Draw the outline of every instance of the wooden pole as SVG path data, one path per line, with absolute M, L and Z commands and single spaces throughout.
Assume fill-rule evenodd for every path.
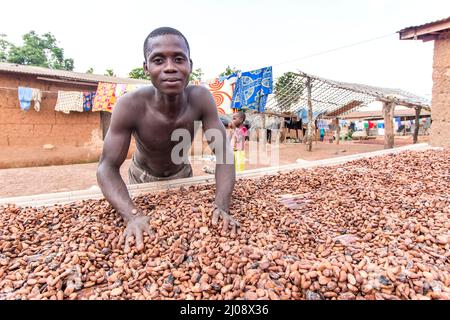
M 413 144 L 416 144 L 418 141 L 419 125 L 419 121 L 421 109 L 421 107 L 416 107 L 415 110 L 415 125 L 413 139 Z
M 389 149 L 394 147 L 394 137 L 393 122 L 393 118 L 395 106 L 395 103 L 391 102 L 383 102 L 383 111 L 385 127 L 384 145 L 384 149 Z
M 407 119 L 408 118 L 404 117 L 404 126 L 403 135 L 406 136 L 406 123 Z
M 311 79 L 312 78 L 308 77 L 306 82 L 307 92 L 308 113 L 308 121 L 307 142 L 307 151 L 312 151 L 312 143 L 313 125 L 314 125 L 313 120 L 312 98 L 312 90 Z
M 337 128 L 336 126 L 336 137 L 337 135 L 336 144 L 338 144 L 339 146 L 340 142 L 340 130 L 341 132 L 340 128 L 341 130 L 339 123 L 339 118 L 336 118 L 335 120 Z

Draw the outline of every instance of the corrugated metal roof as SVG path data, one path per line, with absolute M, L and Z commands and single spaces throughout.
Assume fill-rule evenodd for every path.
M 363 84 L 350 83 L 327 79 L 298 71 L 290 83 L 279 91 L 285 98 L 279 103 L 274 94 L 268 96 L 266 110 L 273 112 L 285 112 L 296 113 L 302 109 L 307 109 L 308 104 L 307 83 L 309 78 L 311 81 L 311 100 L 313 109 L 313 113 L 322 114 L 349 113 L 356 109 L 363 107 L 375 101 L 386 101 L 413 108 L 420 107 L 426 110 L 430 110 L 431 102 L 425 98 L 400 89 L 376 87 Z
M 147 80 L 126 78 L 115 77 L 93 74 L 73 72 L 69 71 L 61 70 L 57 70 L 34 66 L 30 66 L 8 63 L 0 62 L 0 72 L 7 72 L 25 74 L 55 78 L 59 78 L 65 80 L 71 80 L 95 83 L 102 82 L 112 83 L 135 84 L 151 84 L 151 82 Z
M 413 29 L 424 28 L 438 24 L 443 23 L 450 21 L 450 17 L 448 17 L 443 19 L 442 19 L 416 26 L 413 26 L 405 28 L 397 32 L 397 33 L 404 32 L 410 29 Z

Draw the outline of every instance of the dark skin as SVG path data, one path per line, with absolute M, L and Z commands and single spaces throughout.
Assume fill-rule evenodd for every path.
M 202 121 L 203 130 L 215 129 L 216 135 L 207 142 L 211 144 L 215 138 L 221 138 L 223 142 L 215 153 L 220 153 L 232 160 L 233 155 L 224 128 L 219 118 L 213 98 L 207 89 L 199 86 L 188 86 L 189 76 L 192 70 L 192 63 L 186 43 L 179 35 L 164 35 L 149 39 L 149 47 L 144 64 L 144 69 L 151 79 L 154 86 L 139 89 L 120 98 L 113 112 L 109 129 L 104 142 L 103 151 L 97 171 L 97 179 L 104 196 L 123 218 L 127 226 L 121 238 L 121 243 L 125 242 L 125 251 L 130 252 L 130 240 L 134 237 L 138 251 L 144 248 L 143 238 L 144 232 L 153 237 L 154 232 L 149 225 L 149 218 L 135 205 L 130 197 L 125 183 L 121 177 L 119 170 L 126 158 L 132 135 L 136 138 L 136 146 L 135 157 L 137 162 L 152 175 L 158 177 L 166 177 L 178 173 L 184 164 L 174 164 L 171 159 L 172 148 L 180 142 L 171 140 L 172 132 L 177 129 L 186 129 L 190 134 L 190 143 L 195 136 L 194 121 Z M 215 172 L 216 182 L 215 208 L 212 219 L 214 225 L 218 224 L 221 217 L 223 221 L 222 233 L 230 232 L 233 238 L 238 230 L 239 223 L 229 215 L 230 198 L 235 184 L 235 172 L 234 165 L 217 163 Z

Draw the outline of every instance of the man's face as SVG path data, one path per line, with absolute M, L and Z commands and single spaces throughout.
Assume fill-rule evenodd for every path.
M 153 84 L 158 90 L 165 94 L 170 95 L 180 94 L 188 84 L 190 75 L 192 68 L 192 62 L 189 57 L 189 52 L 186 43 L 182 37 L 175 35 L 162 35 L 148 40 L 149 42 L 149 48 L 144 66 L 145 70 L 150 77 Z

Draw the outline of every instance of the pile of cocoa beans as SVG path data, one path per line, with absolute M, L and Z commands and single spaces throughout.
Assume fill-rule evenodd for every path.
M 118 241 L 126 226 L 106 200 L 94 200 L 43 208 L 20 208 L 13 205 L 0 206 L 0 299 L 250 299 L 344 299 L 450 299 L 450 149 L 403 153 L 354 161 L 343 165 L 317 168 L 236 181 L 230 212 L 241 224 L 240 233 L 234 238 L 221 233 L 221 227 L 211 225 L 215 186 L 195 186 L 149 194 L 135 198 L 135 202 L 151 220 L 151 227 L 157 232 L 154 238 L 145 237 L 144 251 L 126 253 Z

